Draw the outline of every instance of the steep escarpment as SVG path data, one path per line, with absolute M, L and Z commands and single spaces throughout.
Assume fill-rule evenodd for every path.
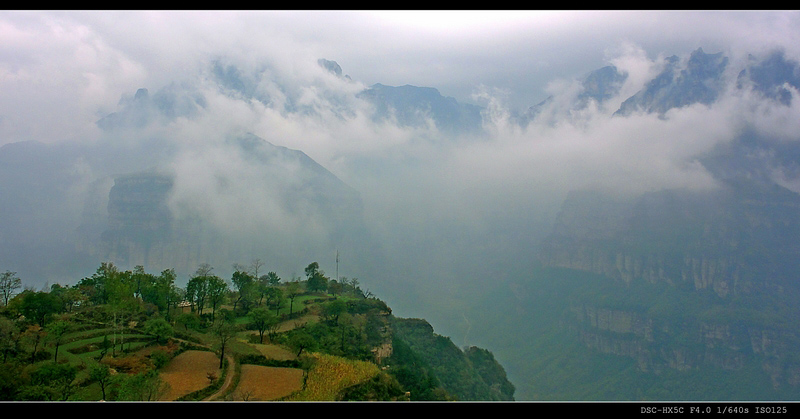
M 766 375 L 774 388 L 799 390 L 800 365 L 793 349 L 800 341 L 800 329 L 790 320 L 800 315 L 795 302 L 800 290 L 797 280 L 799 248 L 794 241 L 800 231 L 800 195 L 774 184 L 740 179 L 726 182 L 719 189 L 703 192 L 667 190 L 621 199 L 597 192 L 574 193 L 566 201 L 552 234 L 544 244 L 539 257 L 543 265 L 592 272 L 608 279 L 603 284 L 581 285 L 584 289 L 572 295 L 568 317 L 581 341 L 592 350 L 632 358 L 640 371 L 659 374 L 669 370 L 692 371 L 709 368 L 722 371 L 743 371 L 755 368 Z
M 546 241 L 539 256 L 543 264 L 596 272 L 627 283 L 638 279 L 651 283 L 665 282 L 675 286 L 697 290 L 711 290 L 722 298 L 736 295 L 779 291 L 786 286 L 795 287 L 794 274 L 800 265 L 796 262 L 800 249 L 794 241 L 800 231 L 800 195 L 779 186 L 746 181 L 727 183 L 718 189 L 707 191 L 664 190 L 622 200 L 594 191 L 573 193 L 565 202 L 552 234 Z
M 172 186 L 172 177 L 153 173 L 141 173 L 117 177 L 109 193 L 107 229 L 102 233 L 101 239 L 109 256 L 115 260 L 130 259 L 140 265 L 149 266 L 148 261 L 151 249 L 159 244 L 169 242 L 172 230 L 172 217 L 167 204 L 167 198 Z

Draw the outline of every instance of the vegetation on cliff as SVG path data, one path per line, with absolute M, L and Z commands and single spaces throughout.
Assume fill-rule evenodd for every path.
M 55 284 L 42 291 L 24 288 L 14 272 L 7 271 L 2 277 L 3 304 L 0 310 L 0 348 L 3 366 L 0 370 L 0 400 L 12 401 L 107 400 L 296 400 L 513 400 L 514 386 L 506 379 L 505 372 L 489 351 L 475 347 L 461 351 L 448 338 L 436 335 L 428 322 L 395 318 L 386 303 L 361 288 L 357 279 L 327 277 L 316 262 L 305 267 L 306 277 L 284 281 L 273 272 L 258 276 L 263 264 L 257 260 L 249 267 L 238 266 L 230 281 L 215 275 L 210 265 L 201 265 L 183 288 L 177 286 L 174 271 L 168 269 L 155 276 L 140 266 L 126 272 L 109 263 L 102 263 L 95 273 L 71 286 Z

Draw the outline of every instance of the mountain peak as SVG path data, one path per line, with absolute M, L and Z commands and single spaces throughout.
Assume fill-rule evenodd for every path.
M 697 103 L 709 105 L 717 99 L 723 88 L 724 84 L 723 76 L 728 64 L 728 58 L 721 53 L 708 54 L 699 48 L 691 53 L 685 67 L 681 69 L 679 57 L 675 56 L 668 57 L 665 61 L 664 69 L 654 78 L 646 84 L 644 88 L 631 97 L 624 101 L 615 115 L 628 115 L 636 111 L 653 112 L 662 114 L 673 108 L 679 108 Z
M 338 63 L 335 61 L 328 60 L 323 58 L 319 58 L 317 62 L 319 65 L 333 74 L 340 77 L 342 76 L 342 70 Z
M 148 99 L 149 95 L 149 91 L 145 88 L 139 88 L 136 92 L 134 96 L 134 100 L 136 101 L 140 100 L 144 100 Z

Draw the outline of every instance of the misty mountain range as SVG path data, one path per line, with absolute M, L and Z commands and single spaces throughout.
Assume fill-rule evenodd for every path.
M 321 59 L 317 62 L 324 73 L 312 87 L 298 87 L 268 65 L 238 65 L 221 59 L 209 64 L 201 77 L 176 81 L 152 92 L 146 87 L 122 96 L 117 111 L 97 118 L 102 137 L 96 142 L 45 144 L 34 141 L 6 144 L 0 151 L 0 269 L 16 271 L 24 281 L 75 281 L 108 259 L 126 268 L 142 264 L 148 272 L 172 268 L 187 276 L 201 263 L 210 263 L 223 272 L 233 264 L 260 258 L 287 277 L 315 259 L 331 269 L 332 255 L 341 250 L 352 256 L 348 275 L 367 277 L 391 289 L 424 295 L 438 269 L 464 278 L 498 274 L 497 286 L 510 286 L 530 264 L 595 273 L 627 285 L 640 280 L 691 292 L 711 292 L 723 302 L 753 298 L 747 305 L 799 296 L 798 272 L 800 225 L 800 149 L 797 135 L 747 125 L 730 139 L 696 152 L 685 150 L 687 170 L 701 172 L 716 185 L 714 189 L 667 187 L 629 194 L 604 186 L 570 189 L 564 199 L 551 204 L 559 211 L 541 227 L 527 224 L 525 211 L 518 211 L 502 225 L 460 231 L 455 217 L 427 230 L 425 240 L 410 244 L 407 258 L 417 269 L 394 274 L 408 282 L 388 280 L 398 244 L 386 246 L 381 237 L 396 236 L 401 244 L 416 231 L 375 231 L 376 211 L 368 208 L 353 181 L 368 183 L 370 173 L 393 178 L 393 166 L 378 159 L 330 160 L 360 167 L 346 180 L 313 158 L 313 137 L 307 151 L 281 146 L 280 137 L 293 128 L 267 126 L 257 135 L 245 128 L 245 108 L 285 121 L 305 121 L 304 117 L 326 116 L 335 137 L 336 121 L 361 121 L 404 130 L 430 146 L 464 147 L 489 141 L 494 121 L 491 106 L 460 103 L 431 87 L 375 85 L 364 87 L 349 78 L 335 61 Z M 765 113 L 795 106 L 800 88 L 800 65 L 779 51 L 735 61 L 721 53 L 706 53 L 700 48 L 683 57 L 667 56 L 636 90 L 628 92 L 630 74 L 614 65 L 604 66 L 527 109 L 508 112 L 513 130 L 544 129 L 586 117 L 622 120 L 638 116 L 665 122 L 682 110 L 729 106 L 742 97 L 765 106 Z M 713 359 L 714 365 L 746 365 L 749 359 L 767 351 L 774 386 L 800 387 L 800 367 L 785 351 L 800 334 L 795 328 L 775 330 L 777 338 L 756 350 L 741 342 L 755 341 L 753 326 L 741 336 L 714 341 L 728 352 Z M 585 343 L 606 352 L 634 358 L 648 371 L 668 369 L 680 356 L 642 349 L 655 341 L 623 328 L 604 332 L 605 348 L 597 332 L 584 331 Z M 703 365 L 711 356 L 701 350 L 682 352 L 687 368 Z M 424 158 L 388 152 L 388 161 L 403 161 L 412 167 Z M 447 248 L 452 258 L 437 267 L 433 248 Z M 457 298 L 481 300 L 480 293 L 467 285 Z M 210 109 L 223 106 L 229 119 L 213 119 Z M 505 273 L 498 273 L 510 260 L 525 261 Z M 520 366 L 526 358 L 504 355 Z M 516 302 L 518 310 L 526 312 L 525 302 Z M 502 201 L 491 212 L 503 213 Z M 524 398 L 526 386 L 515 383 Z

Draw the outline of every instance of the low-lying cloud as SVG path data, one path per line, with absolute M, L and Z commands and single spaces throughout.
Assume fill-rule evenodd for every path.
M 110 189 L 106 176 L 151 168 L 175 176 L 169 204 L 175 218 L 201 217 L 233 241 L 240 238 L 258 252 L 284 248 L 300 254 L 332 234 L 331 227 L 316 214 L 291 205 L 283 191 L 299 184 L 291 159 L 265 165 L 230 144 L 231 137 L 251 133 L 276 146 L 302 151 L 357 191 L 363 201 L 365 222 L 396 271 L 361 280 L 387 283 L 394 279 L 408 279 L 421 287 L 405 290 L 419 295 L 451 281 L 474 282 L 506 258 L 533 259 L 536 241 L 545 235 L 568 191 L 596 187 L 613 194 L 634 194 L 666 188 L 715 188 L 716 180 L 699 161 L 704 154 L 730 142 L 748 128 L 783 141 L 796 141 L 799 118 L 796 99 L 791 106 L 775 105 L 749 93 L 731 89 L 710 106 L 697 104 L 669 111 L 663 115 L 640 113 L 614 117 L 621 103 L 644 86 L 660 68 L 667 53 L 648 53 L 626 35 L 595 50 L 608 52 L 604 62 L 582 63 L 581 71 L 563 70 L 559 80 L 542 80 L 541 72 L 494 85 L 476 79 L 469 101 L 484 106 L 484 135 L 456 138 L 437 130 L 434 121 L 413 128 L 389 119 L 373 120 L 371 104 L 356 95 L 372 83 L 427 85 L 410 80 L 396 83 L 391 80 L 408 71 L 409 61 L 390 59 L 390 49 L 377 48 L 369 55 L 367 38 L 343 32 L 337 36 L 363 48 L 329 48 L 328 36 L 289 37 L 276 26 L 261 25 L 255 16 L 207 15 L 208 31 L 196 25 L 197 20 L 181 15 L 173 29 L 162 33 L 164 15 L 155 13 L 126 21 L 125 15 L 54 15 L 12 24 L 8 14 L 0 27 L 0 40 L 15 40 L 22 52 L 0 47 L 0 90 L 16 94 L 17 102 L 0 99 L 0 144 L 31 139 L 55 144 L 65 139 L 102 150 L 102 157 L 75 162 L 72 166 L 83 184 L 75 186 L 71 195 L 89 198 L 94 190 Z M 110 113 L 124 111 L 120 96 L 131 97 L 140 88 L 147 88 L 151 97 L 167 86 L 195 107 L 141 126 L 101 130 L 94 123 Z M 628 75 L 617 96 L 579 109 L 572 106 L 581 86 L 575 80 L 588 70 L 611 64 Z M 525 110 L 511 85 L 518 80 L 521 91 L 545 86 L 537 95 L 554 97 L 538 118 L 521 125 L 516 116 Z M 454 70 L 434 56 L 426 58 L 442 71 L 442 83 L 469 80 L 469 65 Z M 559 51 L 542 51 L 533 43 L 515 48 L 515 64 L 533 47 L 543 69 Z M 215 62 L 238 69 L 242 85 L 222 83 L 212 69 Z M 352 78 L 338 77 L 318 65 L 318 58 L 336 60 Z M 774 174 L 785 186 L 798 184 L 794 171 L 778 168 Z M 40 48 L 52 36 L 62 36 L 61 48 Z M 225 263 L 245 263 L 252 257 L 269 258 L 255 253 Z M 375 67 L 387 68 L 385 81 L 378 78 Z M 315 254 L 334 254 L 335 248 L 314 249 Z M 327 34 L 347 25 L 317 28 Z M 477 54 L 459 59 L 461 63 L 475 62 Z M 533 106 L 541 99 L 532 94 L 526 106 Z M 47 51 L 59 58 L 56 63 L 46 60 Z M 682 51 L 686 54 L 702 45 L 694 44 Z M 524 72 L 509 64 L 508 73 Z M 320 263 L 329 271 L 331 258 Z M 304 21 L 293 14 L 290 22 Z

